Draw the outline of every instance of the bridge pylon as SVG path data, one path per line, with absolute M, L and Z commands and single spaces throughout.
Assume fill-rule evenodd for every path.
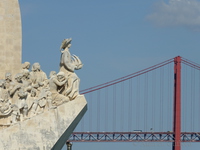
M 174 58 L 174 116 L 173 125 L 174 137 L 174 141 L 172 145 L 172 149 L 175 150 L 181 150 L 181 58 L 182 57 L 178 56 Z

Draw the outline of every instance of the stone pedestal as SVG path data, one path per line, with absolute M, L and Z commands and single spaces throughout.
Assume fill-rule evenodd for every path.
M 67 140 L 86 111 L 87 109 L 87 103 L 83 95 L 79 95 L 75 100 L 62 104 L 55 109 L 51 109 L 47 111 L 42 114 L 38 115 L 19 123 L 1 130 L 0 131 L 0 148 L 4 150 L 41 150 L 60 150 L 66 142 Z
M 20 8 L 19 5 L 18 0 L 0 0 L 0 79 L 4 78 L 5 72 L 10 72 L 13 74 L 19 73 L 18 72 L 21 66 L 21 61 L 22 41 L 22 36 Z

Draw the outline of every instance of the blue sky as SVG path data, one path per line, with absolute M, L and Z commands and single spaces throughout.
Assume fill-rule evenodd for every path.
M 59 71 L 59 67 L 60 53 L 59 48 L 61 43 L 64 38 L 72 38 L 72 42 L 71 53 L 80 57 L 84 65 L 82 69 L 76 72 L 81 80 L 81 89 L 88 88 L 126 75 L 146 68 L 179 55 L 200 64 L 199 57 L 200 53 L 199 49 L 200 45 L 200 0 L 124 0 L 61 0 L 57 1 L 49 0 L 19 0 L 21 10 L 23 38 L 23 53 L 22 62 L 28 61 L 32 63 L 39 62 L 43 71 L 48 75 L 51 70 Z M 127 150 L 135 149 L 133 143 L 106 143 L 74 143 L 74 149 L 94 149 L 98 150 L 103 149 L 108 150 L 113 149 L 118 150 L 124 148 Z M 149 150 L 149 149 L 160 150 L 160 146 L 145 146 L 139 143 L 136 149 Z M 193 144 L 189 146 L 194 150 L 198 144 Z M 171 146 L 166 146 L 166 150 L 171 148 Z M 183 146 L 183 149 L 188 149 L 188 146 Z M 161 146 L 164 150 L 165 146 Z

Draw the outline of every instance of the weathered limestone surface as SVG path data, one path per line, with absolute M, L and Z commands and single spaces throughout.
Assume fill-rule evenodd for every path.
M 87 103 L 83 95 L 79 95 L 72 101 L 63 104 L 59 106 L 55 109 L 50 109 L 41 114 L 26 120 L 22 122 L 17 123 L 9 127 L 5 127 L 5 128 L 0 130 L 0 148 L 6 150 L 48 150 L 52 149 L 53 150 L 57 150 L 61 149 L 64 144 L 86 111 L 87 109 Z
M 21 20 L 20 9 L 19 5 L 18 0 L 0 0 L 0 57 L 1 55 L 0 64 L 0 78 L 2 79 L 4 78 L 5 72 L 10 72 L 14 74 L 18 72 L 21 66 L 22 37 Z

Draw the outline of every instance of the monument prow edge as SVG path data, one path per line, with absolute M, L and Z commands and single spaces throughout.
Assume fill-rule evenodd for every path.
M 69 137 L 87 110 L 87 103 L 85 99 L 84 95 L 80 95 L 74 100 L 63 104 L 59 106 L 55 109 L 51 109 L 41 114 L 34 117 L 28 119 L 22 122 L 17 123 L 7 128 L 1 130 L 0 135 L 2 137 L 4 137 L 0 139 L 0 147 L 6 150 L 27 150 L 31 149 L 31 150 L 35 149 L 40 150 L 60 150 L 66 142 Z
M 62 148 L 62 147 L 66 142 L 74 130 L 78 124 L 79 122 L 82 118 L 87 110 L 87 102 L 85 105 L 79 113 L 74 119 L 73 121 L 65 131 L 53 147 L 52 150 L 58 150 Z M 83 102 L 84 104 L 84 101 Z

